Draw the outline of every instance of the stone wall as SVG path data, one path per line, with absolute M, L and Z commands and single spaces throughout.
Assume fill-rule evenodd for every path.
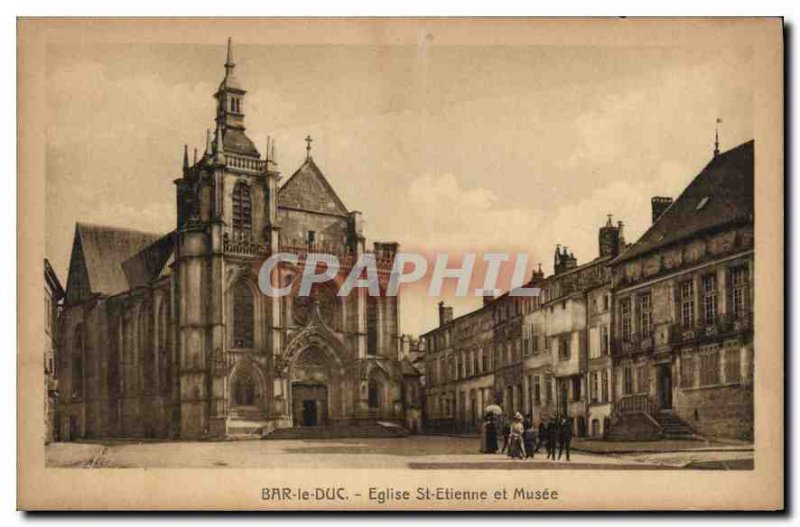
M 676 413 L 700 435 L 734 438 L 748 440 L 753 440 L 753 423 L 754 415 L 752 386 L 733 385 L 726 386 L 685 390 L 678 390 L 674 402 Z

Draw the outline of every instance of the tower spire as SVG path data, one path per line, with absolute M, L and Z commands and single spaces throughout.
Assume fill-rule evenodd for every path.
M 719 118 L 716 119 L 715 134 L 715 143 L 713 155 L 716 157 L 720 154 L 719 143 L 719 126 L 722 122 L 723 121 Z
M 189 167 L 188 152 L 188 146 L 186 143 L 184 146 L 183 165 L 183 167 L 184 171 L 188 171 Z
M 235 63 L 233 58 L 232 45 L 232 41 L 231 37 L 228 37 L 227 44 L 227 52 L 225 65 L 226 73 L 230 73 L 233 68 L 235 68 Z

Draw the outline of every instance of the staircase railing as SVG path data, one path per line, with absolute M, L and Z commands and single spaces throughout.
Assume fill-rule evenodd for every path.
M 646 394 L 633 395 L 625 396 L 619 400 L 615 406 L 615 410 L 620 414 L 645 413 L 651 415 L 656 411 L 657 407 L 653 400 Z

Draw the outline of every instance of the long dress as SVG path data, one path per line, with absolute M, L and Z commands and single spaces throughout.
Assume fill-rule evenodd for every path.
M 508 456 L 512 458 L 523 458 L 525 454 L 525 450 L 522 441 L 523 426 L 521 422 L 517 421 L 512 424 L 510 428 Z
M 496 426 L 493 420 L 491 420 L 486 422 L 485 427 L 486 446 L 485 453 L 496 453 L 498 449 L 497 435 Z

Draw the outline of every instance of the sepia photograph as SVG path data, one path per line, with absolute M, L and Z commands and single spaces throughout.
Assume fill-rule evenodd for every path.
M 523 509 L 776 509 L 783 501 L 783 31 L 781 19 L 27 19 L 19 19 L 20 169 L 19 217 L 30 215 L 29 238 L 20 238 L 20 309 L 36 321 L 21 322 L 18 376 L 20 507 L 27 509 Z M 125 497 L 110 492 L 130 481 Z M 218 488 L 232 477 L 238 490 Z M 47 497 L 33 490 L 47 481 Z M 713 481 L 717 492 L 698 493 Z

